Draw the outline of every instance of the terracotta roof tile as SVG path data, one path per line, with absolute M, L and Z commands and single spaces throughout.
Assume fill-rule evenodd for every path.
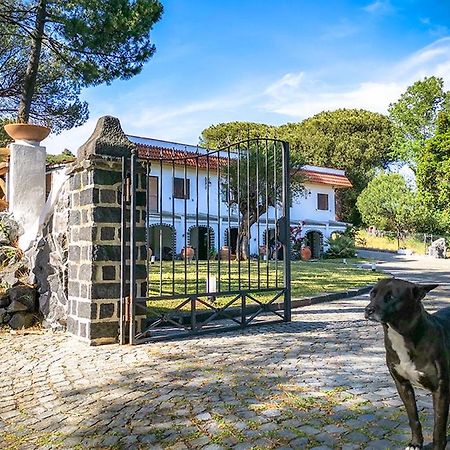
M 188 167 L 197 167 L 207 169 L 209 159 L 209 167 L 211 171 L 217 169 L 218 157 L 214 154 L 208 157 L 204 154 L 197 154 L 197 153 L 141 144 L 137 144 L 138 154 L 140 158 L 153 160 L 166 159 L 170 162 L 175 158 L 175 164 L 180 165 L 184 165 L 185 160 Z M 350 180 L 344 175 L 326 173 L 303 169 L 302 172 L 306 177 L 309 182 L 330 185 L 341 188 L 345 188 L 352 187 Z M 224 166 L 228 162 L 226 158 L 219 158 Z
M 345 175 L 341 175 L 326 173 L 319 172 L 308 170 L 303 170 L 302 172 L 306 177 L 309 182 L 313 183 L 331 185 L 335 187 L 344 188 L 348 188 L 352 187 L 352 183 L 350 181 Z
M 190 152 L 153 146 L 149 146 L 142 144 L 137 144 L 138 154 L 140 158 L 153 160 L 166 159 L 170 162 L 175 159 L 175 164 L 184 166 L 185 160 L 187 166 L 194 167 L 198 166 L 200 168 L 207 169 L 209 164 L 209 170 L 217 169 L 217 164 L 218 158 L 214 152 L 209 156 L 206 154 L 198 154 Z M 225 165 L 226 163 L 226 158 L 220 158 Z

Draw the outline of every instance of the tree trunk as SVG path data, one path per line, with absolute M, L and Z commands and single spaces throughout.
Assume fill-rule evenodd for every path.
M 250 257 L 250 253 L 249 244 L 251 236 L 251 227 L 257 222 L 258 218 L 256 213 L 251 213 L 249 218 L 247 212 L 243 214 L 242 221 L 239 228 L 238 232 L 238 236 L 236 248 L 236 258 L 239 260 L 246 260 Z M 260 213 L 261 216 L 264 212 Z
M 39 0 L 36 11 L 36 17 L 35 26 L 31 34 L 31 45 L 21 96 L 18 113 L 18 119 L 23 122 L 27 123 L 29 119 L 32 101 L 34 94 L 41 53 L 43 34 L 44 36 L 44 31 L 46 15 L 47 0 Z

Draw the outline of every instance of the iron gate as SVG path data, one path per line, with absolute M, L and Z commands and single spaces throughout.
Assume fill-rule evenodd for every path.
M 218 150 L 153 147 L 139 146 L 130 158 L 123 158 L 122 221 L 121 246 L 122 250 L 121 281 L 120 342 L 133 344 L 246 327 L 250 325 L 291 320 L 289 185 L 289 147 L 286 142 L 272 139 L 255 139 L 240 142 Z M 148 285 L 139 293 L 137 287 L 137 269 L 145 264 Z M 145 252 L 138 243 L 138 222 L 144 220 Z

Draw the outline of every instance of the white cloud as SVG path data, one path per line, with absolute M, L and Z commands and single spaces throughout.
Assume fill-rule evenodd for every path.
M 450 81 L 450 37 L 439 40 L 404 59 L 394 66 L 385 68 L 385 75 L 380 79 L 367 80 L 351 86 L 331 86 L 315 80 L 303 71 L 296 75 L 301 76 L 301 82 L 291 85 L 282 82 L 288 77 L 295 80 L 295 74 L 286 74 L 266 89 L 267 101 L 261 105 L 263 109 L 299 119 L 307 117 L 324 110 L 332 110 L 340 108 L 362 108 L 382 113 L 386 113 L 390 103 L 394 102 L 409 85 L 426 76 L 435 75 L 441 77 L 446 81 Z
M 382 14 L 387 13 L 393 11 L 393 8 L 389 0 L 377 0 L 373 2 L 364 7 L 363 10 L 369 13 L 374 14 Z

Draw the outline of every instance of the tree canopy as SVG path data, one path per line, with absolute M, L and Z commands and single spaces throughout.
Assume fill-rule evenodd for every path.
M 48 51 L 44 51 L 41 56 L 41 66 L 37 76 L 29 118 L 35 122 L 48 124 L 54 133 L 80 125 L 88 119 L 88 110 L 87 103 L 80 101 L 79 96 L 81 88 L 80 84 L 66 75 L 64 65 L 59 61 Z M 27 63 L 26 44 L 25 40 L 18 37 L 5 34 L 0 36 L 0 118 L 8 118 L 17 117 L 21 95 L 21 87 L 25 77 Z
M 431 231 L 450 232 L 450 119 L 448 114 L 441 112 L 438 119 L 436 134 L 433 138 L 429 139 L 418 157 L 416 180 L 419 200 L 424 207 L 430 217 L 428 224 Z
M 248 139 L 263 138 L 272 138 L 276 136 L 277 131 L 277 127 L 260 123 L 235 121 L 233 122 L 215 124 L 217 125 L 212 125 L 202 131 L 200 138 L 200 144 L 211 149 L 220 148 Z
M 283 146 L 280 141 L 256 139 L 249 141 L 242 145 L 231 146 L 232 156 L 228 164 L 224 166 L 221 176 L 223 193 L 230 207 L 236 206 L 242 217 L 238 231 L 237 250 L 237 257 L 241 259 L 248 259 L 249 243 L 251 228 L 259 219 L 263 215 L 268 212 L 268 208 L 278 208 L 282 207 L 283 193 L 282 172 Z M 291 178 L 290 191 L 291 198 L 295 198 L 302 194 L 304 177 L 300 171 L 302 163 L 297 158 L 291 159 L 290 164 L 292 174 Z
M 323 112 L 301 122 L 283 125 L 279 127 L 256 123 L 246 122 L 233 122 L 214 125 L 207 128 L 201 133 L 201 143 L 206 146 L 217 147 L 251 137 L 274 137 L 288 141 L 290 145 L 291 159 L 296 158 L 307 164 L 332 167 L 345 170 L 353 185 L 352 189 L 339 192 L 342 214 L 342 219 L 356 224 L 360 223 L 360 217 L 355 205 L 357 197 L 374 175 L 376 168 L 385 168 L 392 159 L 391 151 L 392 137 L 392 125 L 388 118 L 380 114 L 363 110 L 351 109 L 341 109 L 331 112 Z
M 150 41 L 150 29 L 160 19 L 163 9 L 159 0 L 70 0 L 64 3 L 58 0 L 3 0 L 0 4 L 0 24 L 2 31 L 0 58 L 0 86 L 5 88 L 0 91 L 1 104 L 0 113 L 4 118 L 17 108 L 18 119 L 27 122 L 30 118 L 39 122 L 49 120 L 56 131 L 69 128 L 87 119 L 87 106 L 78 99 L 81 88 L 111 81 L 118 78 L 127 79 L 139 73 L 145 62 L 155 53 L 155 47 Z
M 331 167 L 345 170 L 353 185 L 353 189 L 341 190 L 337 193 L 341 209 L 341 219 L 357 225 L 361 222 L 358 210 L 355 206 L 357 197 L 374 175 L 377 168 L 385 168 L 391 162 L 392 126 L 388 118 L 380 114 L 358 109 L 339 109 L 335 111 L 320 113 L 299 123 L 290 123 L 279 128 L 279 136 L 290 143 L 292 152 L 300 154 L 303 160 L 308 164 Z
M 426 141 L 434 136 L 437 124 L 437 118 L 440 112 L 449 112 L 450 108 L 450 92 L 444 91 L 442 78 L 432 76 L 418 81 L 407 88 L 397 101 L 389 106 L 389 112 L 390 118 L 394 125 L 394 134 L 395 140 L 393 148 L 395 157 L 400 160 L 407 163 L 414 169 L 415 169 L 421 150 L 424 148 Z
M 405 232 L 415 229 L 415 220 L 417 213 L 417 202 L 414 194 L 408 187 L 404 179 L 400 174 L 394 173 L 382 173 L 370 181 L 358 198 L 357 202 L 357 206 L 366 225 L 374 226 L 382 230 L 395 232 L 399 241 Z

